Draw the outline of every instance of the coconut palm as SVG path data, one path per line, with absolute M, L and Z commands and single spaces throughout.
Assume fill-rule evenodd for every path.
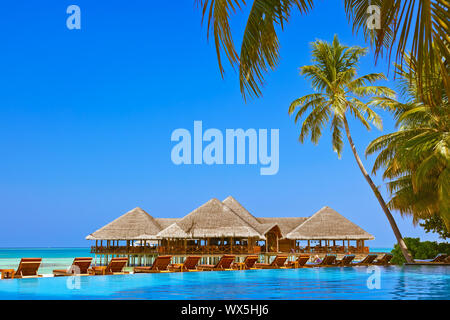
M 341 157 L 343 146 L 342 131 L 344 130 L 357 164 L 364 177 L 370 186 L 388 219 L 406 260 L 412 263 L 412 259 L 403 240 L 399 229 L 381 194 L 366 170 L 356 150 L 350 131 L 347 116 L 352 115 L 370 131 L 371 125 L 382 128 L 382 121 L 378 114 L 373 110 L 371 102 L 364 102 L 365 98 L 376 96 L 392 98 L 396 95 L 392 90 L 386 87 L 373 85 L 377 80 L 386 79 L 382 73 L 372 73 L 357 77 L 357 66 L 360 57 L 366 54 L 367 50 L 360 47 L 349 47 L 341 45 L 336 35 L 332 44 L 319 40 L 312 44 L 312 60 L 314 64 L 301 67 L 300 73 L 309 79 L 315 92 L 301 97 L 293 101 L 289 108 L 289 114 L 296 112 L 295 119 L 296 123 L 303 118 L 299 140 L 302 144 L 309 135 L 312 142 L 317 144 L 324 128 L 330 122 L 332 133 L 332 148 Z
M 444 0 L 345 0 L 345 8 L 349 19 L 353 20 L 353 30 L 362 29 L 366 38 L 376 47 L 376 57 L 385 53 L 390 57 L 395 51 L 395 59 L 401 66 L 408 41 L 411 45 L 409 51 L 416 62 L 417 76 L 416 81 L 417 89 L 422 90 L 424 86 L 430 86 L 423 81 L 431 79 L 434 74 L 440 73 L 442 78 L 448 77 L 448 64 L 450 60 L 450 40 L 449 36 L 450 30 L 450 2 Z M 368 13 L 376 13 L 368 6 L 376 6 L 379 10 L 379 28 L 373 28 L 367 20 Z M 450 92 L 450 84 L 447 80 L 444 86 L 448 96 Z
M 381 105 L 392 110 L 397 120 L 398 131 L 375 139 L 366 150 L 366 154 L 379 153 L 374 164 L 373 174 L 384 167 L 383 178 L 389 180 L 387 186 L 392 198 L 388 204 L 391 209 L 399 210 L 401 214 L 412 215 L 414 223 L 437 216 L 441 218 L 445 224 L 448 231 L 450 230 L 450 107 L 444 86 L 443 79 L 438 73 L 425 81 L 431 86 L 425 86 L 422 90 L 418 90 L 417 84 L 419 80 L 417 62 L 414 58 L 406 55 L 404 68 L 399 67 L 402 80 L 401 87 L 405 100 L 401 102 L 388 98 L 379 98 L 373 99 L 373 103 Z
M 314 0 L 196 0 L 202 11 L 203 20 L 207 19 L 207 35 L 213 34 L 220 71 L 223 77 L 224 70 L 221 54 L 224 53 L 231 64 L 239 70 L 240 89 L 245 100 L 249 96 L 260 96 L 265 73 L 276 68 L 279 60 L 279 43 L 277 33 L 283 30 L 290 18 L 292 11 L 296 10 L 303 14 L 307 14 L 313 7 Z M 408 42 L 412 44 L 410 50 L 419 62 L 419 67 L 434 73 L 433 67 L 437 65 L 443 75 L 445 71 L 444 64 L 450 62 L 449 43 L 449 0 L 344 0 L 346 12 L 353 25 L 355 31 L 362 29 L 367 37 L 375 47 L 377 56 L 386 52 L 389 57 L 394 49 L 397 58 L 402 56 Z M 251 6 L 243 36 L 239 54 L 234 44 L 230 23 L 230 16 L 247 4 Z M 376 5 L 380 7 L 380 29 L 371 29 L 366 26 L 371 14 L 368 5 Z M 446 82 L 447 95 L 450 90 L 450 83 Z M 432 48 L 431 44 L 435 42 L 436 46 Z M 434 64 L 437 60 L 441 64 Z

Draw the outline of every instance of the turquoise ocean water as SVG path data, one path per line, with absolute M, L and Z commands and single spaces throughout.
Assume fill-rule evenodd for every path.
M 90 253 L 90 248 L 0 248 L 0 269 L 5 268 L 17 268 L 21 258 L 32 257 L 39 257 L 43 259 L 39 272 L 42 274 L 51 274 L 53 269 L 64 269 L 69 267 L 72 263 L 74 257 L 94 257 L 94 255 Z M 393 248 L 371 248 L 371 252 L 390 252 Z
M 67 269 L 72 263 L 74 257 L 91 257 L 95 256 L 90 253 L 90 248 L 0 248 L 0 269 L 5 268 L 17 268 L 21 258 L 27 258 L 36 257 L 44 259 L 39 269 L 39 273 L 44 274 L 51 274 L 53 269 Z

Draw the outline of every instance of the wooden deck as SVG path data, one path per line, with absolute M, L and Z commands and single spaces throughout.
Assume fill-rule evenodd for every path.
M 218 248 L 215 246 L 196 248 L 190 248 L 190 250 L 182 250 L 182 248 L 147 247 L 143 246 L 131 247 L 122 246 L 118 247 L 100 247 L 92 246 L 91 253 L 95 254 L 94 265 L 105 265 L 112 257 L 125 256 L 129 257 L 129 266 L 146 266 L 151 265 L 156 257 L 161 254 L 172 255 L 172 259 L 173 263 L 182 263 L 186 257 L 190 255 L 202 255 L 201 264 L 214 264 L 220 259 L 223 254 L 232 254 L 236 255 L 236 262 L 240 262 L 244 261 L 245 257 L 250 254 L 255 254 L 259 256 L 259 261 L 267 263 L 275 256 L 279 254 L 288 254 L 288 260 L 295 261 L 298 255 L 307 253 L 311 255 L 311 258 L 319 257 L 321 260 L 327 254 L 336 254 L 338 259 L 340 259 L 349 252 L 355 255 L 355 261 L 361 260 L 369 253 L 365 251 L 357 250 L 342 252 L 342 250 L 334 251 L 330 247 L 328 252 L 324 250 L 316 251 L 312 249 L 309 253 L 305 248 L 296 252 L 264 252 L 265 247 L 253 247 L 252 250 L 245 246 L 229 248 Z M 380 256 L 385 253 L 370 252 Z
M 112 255 L 156 255 L 160 254 L 179 255 L 186 255 L 190 254 L 205 255 L 234 254 L 249 254 L 272 253 L 275 251 L 266 251 L 265 246 L 255 246 L 251 247 L 245 246 L 195 246 L 179 247 L 173 246 L 169 247 L 165 246 L 91 246 L 91 253 L 95 254 Z M 291 248 L 287 251 L 277 251 L 283 253 L 295 254 L 299 253 L 318 254 L 324 254 L 328 253 L 343 254 L 352 253 L 350 254 L 369 253 L 369 248 L 367 247 L 360 248 L 352 247 L 334 246 L 336 247 L 301 247 Z

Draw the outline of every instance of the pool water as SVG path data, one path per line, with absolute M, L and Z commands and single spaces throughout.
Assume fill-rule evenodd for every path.
M 0 299 L 165 299 L 302 299 L 450 299 L 450 267 L 442 266 L 408 266 L 404 267 L 391 266 L 387 267 L 379 267 L 378 272 L 366 267 L 322 268 L 209 272 L 146 274 L 103 276 L 20 279 L 0 280 Z M 368 279 L 372 288 L 367 287 Z M 379 289 L 377 289 L 377 280 L 379 278 Z

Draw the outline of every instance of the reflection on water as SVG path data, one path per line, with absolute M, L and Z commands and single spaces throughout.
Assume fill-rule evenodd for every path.
M 392 267 L 380 267 L 380 289 L 368 289 L 366 280 L 374 273 L 368 273 L 366 267 L 328 268 L 317 268 L 282 270 L 264 270 L 178 273 L 126 275 L 85 277 L 80 277 L 80 289 L 70 290 L 67 286 L 65 278 L 51 278 L 6 280 L 0 281 L 0 299 L 450 299 L 450 267 Z

